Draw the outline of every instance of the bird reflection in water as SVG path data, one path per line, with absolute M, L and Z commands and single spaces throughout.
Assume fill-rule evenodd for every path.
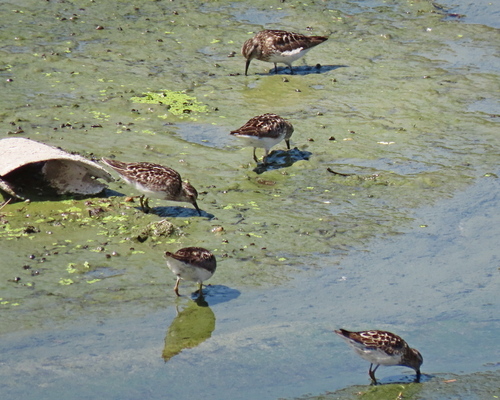
M 196 347 L 210 337 L 215 328 L 215 315 L 204 298 L 205 297 L 201 296 L 195 301 L 189 301 L 182 306 L 177 306 L 177 314 L 168 329 L 165 339 L 165 345 L 162 354 L 162 358 L 166 362 L 183 350 Z

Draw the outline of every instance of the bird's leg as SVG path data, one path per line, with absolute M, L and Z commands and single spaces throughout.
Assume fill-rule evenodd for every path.
M 372 368 L 373 364 L 370 364 L 369 373 L 370 379 L 371 377 L 372 383 L 373 385 L 377 385 L 377 381 L 375 377 L 375 372 L 379 366 L 380 365 L 376 365 L 374 369 L 372 371 Z
M 199 286 L 198 293 L 199 297 L 203 297 L 202 287 L 202 283 L 200 281 Z
M 253 157 L 255 162 L 258 163 L 258 159 L 256 155 L 256 149 L 254 146 L 253 151 Z
M 148 202 L 149 202 L 149 199 L 147 198 L 145 198 L 145 194 L 144 194 L 139 197 L 139 199 L 141 208 L 143 212 L 148 213 L 149 213 L 150 210 Z
M 289 68 L 292 76 L 293 74 L 294 76 L 294 72 L 291 64 L 290 63 Z
M 420 382 L 421 374 L 420 370 L 417 370 L 416 373 L 416 377 L 414 382 L 417 383 L 419 383 Z
M 179 292 L 178 288 L 179 290 L 180 277 L 177 277 L 177 279 L 176 283 L 174 287 L 174 291 L 177 296 L 180 296 Z
M 274 63 L 275 68 L 274 71 L 276 75 L 278 72 L 277 63 Z
M 289 150 L 291 149 L 290 145 L 290 141 L 289 139 L 285 139 L 285 142 L 287 146 L 288 151 Z
M 269 150 L 267 149 L 265 149 L 265 154 L 263 158 L 263 164 L 266 164 L 267 162 L 267 156 L 268 158 Z

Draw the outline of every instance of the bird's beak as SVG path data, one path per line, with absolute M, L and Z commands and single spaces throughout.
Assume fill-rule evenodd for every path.
M 245 76 L 247 76 L 247 72 L 251 61 L 251 58 L 248 58 L 246 62 L 245 71 Z
M 193 203 L 192 203 L 195 208 L 200 216 L 202 215 L 201 212 L 201 211 L 198 206 L 196 200 L 193 200 Z

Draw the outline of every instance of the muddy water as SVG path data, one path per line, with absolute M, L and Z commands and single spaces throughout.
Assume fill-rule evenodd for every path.
M 413 398 L 441 398 L 458 387 L 441 388 L 441 381 L 459 374 L 458 384 L 469 383 L 491 395 L 497 389 L 488 385 L 498 370 L 497 346 L 498 270 L 495 251 L 498 159 L 498 43 L 494 27 L 472 24 L 426 2 L 327 2 L 315 3 L 223 2 L 47 3 L 27 2 L 1 3 L 1 135 L 20 135 L 95 157 L 116 155 L 118 159 L 151 161 L 173 166 L 200 191 L 201 218 L 190 206 L 157 201 L 154 215 L 145 215 L 121 197 L 9 204 L 0 211 L 2 390 L 10 398 L 126 398 L 193 397 L 254 399 L 314 395 L 368 382 L 365 362 L 357 359 L 330 333 L 335 327 L 388 329 L 400 334 L 425 355 L 425 385 L 405 385 Z M 238 54 L 241 43 L 262 26 L 331 35 L 331 39 L 297 62 L 296 76 L 268 74 L 270 65 L 253 60 L 248 78 L 241 75 L 245 64 Z M 283 168 L 256 171 L 249 148 L 243 148 L 227 134 L 254 115 L 273 111 L 289 119 L 296 126 L 292 143 L 304 157 Z M 202 310 L 193 309 L 189 283 L 181 286 L 182 299 L 176 299 L 171 288 L 174 282 L 162 259 L 163 251 L 196 244 L 212 249 L 220 261 Z M 186 112 L 176 116 L 166 104 L 136 102 L 133 97 L 165 91 L 183 91 L 198 101 Z M 383 382 L 408 382 L 412 376 L 405 368 L 377 371 Z M 147 225 L 166 217 L 176 228 L 165 236 L 148 235 Z M 185 342 L 173 338 L 187 326 L 199 326 Z M 127 195 L 134 192 L 118 181 L 110 189 Z M 352 175 L 346 177 L 329 173 L 327 168 Z

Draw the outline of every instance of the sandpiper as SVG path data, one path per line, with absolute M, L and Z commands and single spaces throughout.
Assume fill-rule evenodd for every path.
M 183 182 L 179 173 L 171 168 L 157 164 L 145 162 L 137 162 L 129 163 L 102 158 L 102 161 L 116 171 L 126 182 L 145 194 L 140 197 L 140 203 L 142 210 L 146 213 L 150 211 L 149 203 L 149 199 L 144 197 L 147 195 L 167 200 L 191 203 L 201 216 L 201 212 L 196 201 L 198 194 L 194 187 L 189 182 Z
M 253 146 L 253 158 L 258 164 L 258 160 L 255 152 L 257 147 L 265 149 L 265 154 L 263 160 L 265 162 L 271 148 L 280 142 L 284 139 L 286 143 L 288 150 L 290 150 L 290 138 L 294 130 L 293 126 L 290 122 L 275 114 L 268 113 L 251 118 L 248 122 L 238 129 L 230 132 L 230 134 L 235 136 L 244 140 L 248 146 Z
M 416 349 L 410 348 L 408 344 L 400 337 L 390 332 L 376 330 L 352 332 L 342 329 L 334 331 L 342 338 L 353 348 L 356 353 L 364 359 L 370 362 L 369 375 L 373 384 L 378 384 L 374 374 L 380 365 L 391 366 L 405 366 L 414 369 L 416 372 L 415 382 L 419 382 L 421 376 L 420 367 L 423 362 L 423 357 Z M 372 368 L 375 363 L 375 368 Z
M 167 264 L 170 270 L 178 277 L 173 291 L 179 296 L 179 284 L 181 279 L 196 282 L 199 286 L 198 290 L 199 296 L 202 296 L 202 286 L 203 282 L 209 279 L 214 273 L 216 269 L 216 258 L 209 250 L 199 247 L 187 247 L 179 250 L 175 253 L 165 252 L 165 256 L 167 259 Z
M 251 60 L 255 58 L 259 60 L 274 63 L 275 67 L 275 73 L 277 73 L 277 63 L 283 63 L 287 65 L 293 75 L 292 62 L 303 56 L 312 48 L 326 41 L 329 38 L 322 36 L 307 36 L 297 33 L 289 32 L 281 30 L 264 30 L 257 33 L 253 38 L 249 39 L 243 44 L 241 52 L 246 59 L 245 75 L 247 75 L 248 70 Z

